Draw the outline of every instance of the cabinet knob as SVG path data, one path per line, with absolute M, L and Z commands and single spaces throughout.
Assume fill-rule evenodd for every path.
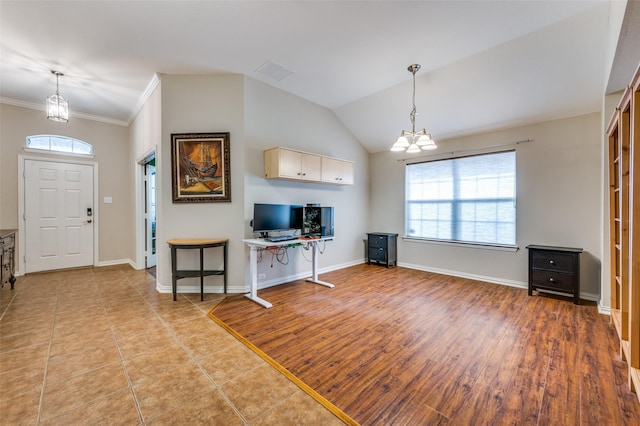
M 550 277 L 549 280 L 549 282 L 555 282 L 554 278 Z
M 551 265 L 555 265 L 555 261 L 554 260 L 550 260 L 549 262 Z

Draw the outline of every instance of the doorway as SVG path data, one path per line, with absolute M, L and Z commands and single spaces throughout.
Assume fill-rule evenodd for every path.
M 156 267 L 156 239 L 157 235 L 156 206 L 156 164 L 155 153 L 143 163 L 144 171 L 144 192 L 145 196 L 144 211 L 145 233 L 145 268 L 147 269 Z
M 22 177 L 23 196 L 20 203 L 22 232 L 24 236 L 25 246 L 22 258 L 25 273 L 88 266 L 94 265 L 96 214 L 94 206 L 94 191 L 96 182 L 94 165 L 88 164 L 47 161 L 32 159 L 24 159 Z

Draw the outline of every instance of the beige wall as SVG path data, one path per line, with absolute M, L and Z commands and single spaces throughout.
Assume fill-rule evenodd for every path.
M 447 156 L 446 152 L 477 148 L 529 139 L 533 142 L 516 145 L 517 173 L 517 252 L 513 252 L 399 240 L 398 255 L 401 264 L 413 267 L 492 281 L 510 285 L 523 286 L 527 284 L 527 245 L 532 244 L 579 247 L 584 249 L 581 261 L 581 293 L 596 300 L 600 292 L 601 244 L 601 120 L 599 112 L 586 115 L 438 142 L 440 148 L 428 159 Z M 404 162 L 397 160 L 410 155 L 383 152 L 371 155 L 371 228 L 385 232 L 395 232 L 404 236 Z
M 255 80 L 245 79 L 245 148 L 246 162 L 245 179 L 246 187 L 243 216 L 244 220 L 242 231 L 246 238 L 254 238 L 249 222 L 253 216 L 253 203 L 296 204 L 319 203 L 323 206 L 333 206 L 335 215 L 335 241 L 326 244 L 326 251 L 319 258 L 319 269 L 335 268 L 362 262 L 364 254 L 363 239 L 367 230 L 367 212 L 369 204 L 368 155 L 363 147 L 329 109 L 314 104 Z M 264 179 L 264 159 L 263 150 L 281 146 L 353 161 L 355 173 L 355 183 L 352 187 L 271 179 Z M 287 277 L 292 278 L 309 273 L 311 255 L 305 252 L 308 258 L 302 256 L 299 249 L 295 249 L 289 258 L 289 264 L 285 266 L 275 261 L 271 268 L 271 259 L 266 259 L 258 266 L 258 272 L 266 275 L 259 283 L 259 287 L 281 282 Z
M 170 253 L 166 241 L 175 238 L 229 238 L 228 286 L 236 291 L 244 289 L 244 272 L 243 246 L 244 178 L 243 77 L 238 75 L 160 75 L 162 130 L 157 159 L 158 195 L 157 285 L 163 292 L 171 289 Z M 199 132 L 230 132 L 231 203 L 173 204 L 172 199 L 171 164 L 171 133 L 195 133 Z M 180 257 L 180 267 L 194 267 L 198 264 L 195 253 L 183 252 Z M 221 262 L 220 250 L 213 251 L 209 257 L 212 269 Z M 186 279 L 180 282 L 180 286 L 196 286 L 196 280 Z M 205 284 L 218 285 L 219 277 L 208 277 Z
M 135 266 L 140 269 L 145 267 L 145 222 L 143 213 L 145 209 L 145 198 L 143 182 L 144 176 L 143 166 L 138 163 L 145 161 L 151 153 L 155 153 L 157 163 L 161 163 L 162 154 L 160 151 L 162 138 L 161 91 L 161 85 L 158 84 L 134 119 L 129 128 L 130 142 L 130 165 L 135 184 L 135 189 L 131 194 L 131 202 L 132 210 L 130 214 L 134 222 L 136 240 L 135 258 L 132 259 Z M 156 193 L 157 209 L 163 204 L 163 194 L 161 184 L 157 183 Z M 163 172 L 161 164 L 156 164 L 156 174 Z
M 0 209 L 0 228 L 17 227 L 17 160 L 27 135 L 45 133 L 60 134 L 84 140 L 94 145 L 99 166 L 100 251 L 99 263 L 135 260 L 136 161 L 150 149 L 156 147 L 158 174 L 158 289 L 170 290 L 170 258 L 166 240 L 171 238 L 205 236 L 229 238 L 229 287 L 241 291 L 248 285 L 248 253 L 241 239 L 253 236 L 249 223 L 254 202 L 293 203 L 319 203 L 336 207 L 336 240 L 329 244 L 320 261 L 320 268 L 329 269 L 361 262 L 364 254 L 363 239 L 368 231 L 404 233 L 404 165 L 395 154 L 385 152 L 370 155 L 330 111 L 260 82 L 237 75 L 164 76 L 130 128 L 75 118 L 65 125 L 43 119 L 42 112 L 1 104 L 0 172 L 2 197 Z M 443 141 L 439 141 L 441 153 L 533 138 L 531 143 L 517 145 L 518 177 L 518 253 L 404 241 L 399 242 L 399 260 L 407 266 L 450 273 L 514 285 L 524 285 L 526 281 L 526 244 L 543 244 L 584 247 L 582 293 L 594 297 L 600 293 L 602 251 L 603 201 L 602 117 L 598 113 Z M 173 204 L 171 193 L 171 133 L 229 131 L 231 135 L 231 203 L 195 204 Z M 346 187 L 263 179 L 263 150 L 274 146 L 282 146 L 352 160 L 355 164 L 355 185 Z M 260 271 L 267 275 L 261 286 L 268 285 L 305 273 L 311 266 L 296 254 L 295 260 L 288 266 L 260 264 Z M 101 202 L 105 196 L 113 196 L 113 204 L 106 205 Z
M 45 118 L 44 112 L 0 103 L 0 149 L 2 157 L 0 161 L 0 187 L 2 198 L 0 209 L 0 228 L 18 228 L 18 155 L 40 157 L 46 160 L 65 158 L 75 161 L 84 161 L 76 157 L 67 157 L 28 153 L 23 150 L 27 136 L 41 134 L 55 134 L 80 139 L 93 145 L 95 158 L 87 160 L 98 164 L 99 176 L 99 187 L 98 192 L 99 205 L 94 207 L 98 213 L 99 229 L 99 250 L 97 262 L 104 264 L 126 262 L 133 257 L 133 230 L 130 216 L 131 206 L 131 173 L 127 166 L 129 157 L 128 144 L 128 131 L 126 127 L 73 117 L 66 123 L 57 123 Z M 105 196 L 113 197 L 113 204 L 106 204 L 102 202 Z

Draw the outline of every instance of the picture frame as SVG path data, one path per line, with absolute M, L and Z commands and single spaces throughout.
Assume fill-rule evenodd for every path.
M 217 133 L 181 133 L 171 134 L 172 160 L 172 181 L 173 203 L 196 203 L 231 202 L 230 163 L 230 132 L 219 132 Z

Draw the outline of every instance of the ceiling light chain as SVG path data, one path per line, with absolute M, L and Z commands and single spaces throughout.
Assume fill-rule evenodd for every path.
M 420 64 L 412 64 L 407 69 L 413 74 L 413 87 L 412 102 L 413 108 L 410 114 L 411 126 L 412 124 L 411 132 L 403 130 L 391 149 L 391 151 L 405 151 L 409 153 L 416 153 L 422 150 L 427 150 L 436 149 L 437 147 L 431 136 L 424 128 L 416 132 L 415 127 L 415 120 L 417 113 L 415 102 L 415 74 L 420 68 Z
M 56 90 L 55 94 L 46 98 L 46 108 L 47 118 L 54 121 L 63 122 L 68 122 L 68 116 L 69 112 L 68 107 L 68 102 L 62 98 L 59 94 L 59 77 L 65 75 L 59 71 L 51 70 L 51 73 L 56 75 Z

